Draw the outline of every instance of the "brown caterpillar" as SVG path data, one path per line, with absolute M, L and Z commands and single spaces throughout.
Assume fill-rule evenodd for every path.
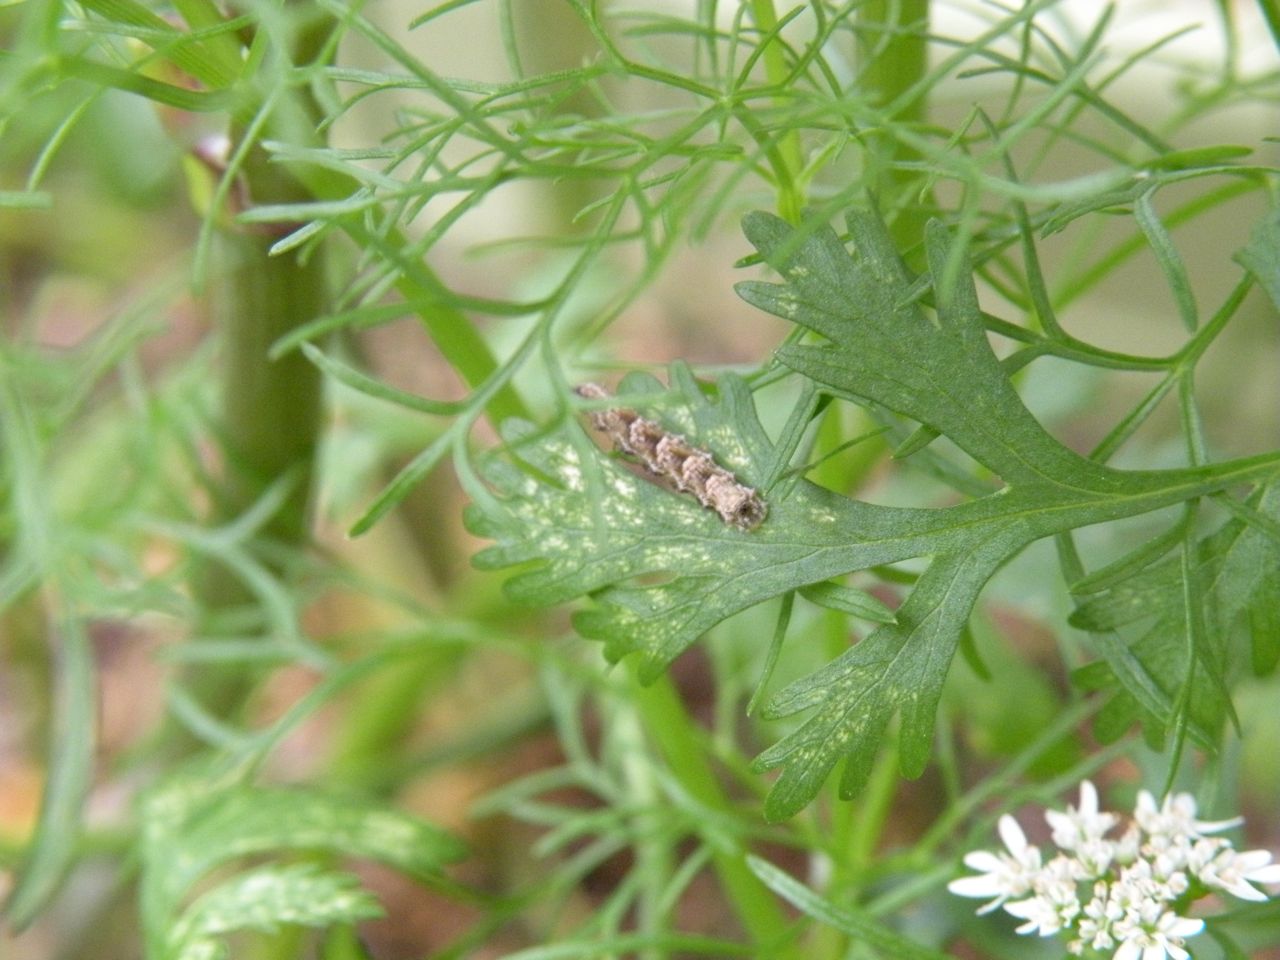
M 670 432 L 656 422 L 643 417 L 633 410 L 619 407 L 593 412 L 589 416 L 595 427 L 612 438 L 617 448 L 639 460 L 653 474 L 670 482 L 677 491 L 691 493 L 703 506 L 716 512 L 725 524 L 749 531 L 757 528 L 767 515 L 767 506 L 754 489 L 739 482 L 733 473 L 718 464 L 709 452 L 692 446 L 685 438 Z M 596 383 L 584 383 L 576 388 L 577 394 L 588 399 L 605 399 L 611 395 Z

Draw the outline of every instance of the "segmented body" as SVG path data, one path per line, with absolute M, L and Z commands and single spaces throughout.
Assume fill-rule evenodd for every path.
M 727 524 L 748 531 L 758 527 L 767 515 L 767 505 L 754 489 L 741 483 L 732 472 L 719 465 L 710 453 L 691 444 L 683 437 L 668 431 L 656 422 L 641 416 L 634 410 L 616 407 L 590 413 L 593 425 L 612 438 L 617 448 L 639 460 L 651 473 L 667 481 L 678 491 L 690 493 L 705 507 L 714 511 Z M 611 394 L 597 383 L 585 383 L 575 388 L 578 394 L 589 399 L 607 399 Z

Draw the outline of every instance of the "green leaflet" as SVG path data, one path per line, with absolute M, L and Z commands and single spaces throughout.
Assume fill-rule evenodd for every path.
M 769 888 L 807 915 L 852 937 L 859 943 L 870 945 L 882 955 L 895 957 L 899 960 L 946 960 L 950 955 L 920 945 L 894 930 L 887 924 L 857 908 L 834 903 L 799 882 L 769 862 L 753 856 L 747 856 L 748 866 Z
M 233 928 L 227 918 L 254 929 L 269 929 L 280 923 L 322 924 L 371 916 L 377 905 L 342 875 L 277 865 L 260 867 L 232 878 L 202 895 L 185 910 L 181 906 L 195 884 L 213 869 L 243 857 L 288 851 L 325 852 L 380 861 L 418 878 L 436 876 L 443 866 L 466 855 L 461 841 L 422 820 L 355 800 L 310 790 L 219 785 L 202 778 L 174 780 L 149 795 L 145 800 L 141 900 L 148 958 L 156 960 L 192 956 L 217 956 L 215 936 Z M 248 913 L 237 906 L 256 898 L 260 908 Z
M 344 874 L 320 871 L 313 864 L 287 866 L 267 865 L 240 873 L 201 895 L 171 931 L 165 955 L 176 960 L 207 960 L 226 957 L 230 953 L 219 938 L 227 933 L 244 929 L 273 932 L 284 924 L 321 927 L 379 917 L 383 912 L 373 896 L 359 887 L 357 879 Z
M 1275 306 L 1280 307 L 1280 209 L 1270 209 L 1254 228 L 1249 243 L 1236 254 L 1235 259 L 1254 275 Z
M 840 394 L 879 404 L 910 417 L 950 439 L 1008 484 L 1048 483 L 1067 495 L 1069 490 L 1106 492 L 1115 488 L 1117 472 L 1083 458 L 1054 440 L 1025 408 L 988 344 L 969 270 L 953 256 L 944 227 L 934 221 L 927 236 L 930 269 L 934 277 L 953 277 L 950 290 L 935 291 L 941 307 L 937 321 L 927 316 L 912 297 L 912 282 L 879 218 L 857 212 L 849 216 L 850 237 L 858 256 L 852 258 L 831 229 L 818 230 L 798 247 L 788 224 L 767 214 L 754 213 L 743 222 L 748 238 L 788 282 L 782 285 L 757 282 L 738 283 L 736 289 L 746 301 L 826 337 L 828 343 L 788 345 L 777 352 L 778 360 Z
M 1274 585 L 1280 578 L 1280 542 L 1236 517 L 1202 540 L 1192 542 L 1196 557 L 1190 569 L 1197 593 L 1205 598 L 1204 613 L 1208 627 L 1203 642 L 1189 629 L 1184 607 L 1185 584 L 1178 556 L 1155 562 L 1081 603 L 1071 616 L 1071 625 L 1094 633 L 1095 645 L 1106 661 L 1089 665 L 1082 678 L 1089 687 L 1110 690 L 1115 700 L 1107 708 L 1115 724 L 1106 731 L 1108 740 L 1120 735 L 1131 722 L 1147 723 L 1149 737 L 1157 742 L 1176 721 L 1178 700 L 1185 684 L 1189 731 L 1202 745 L 1211 746 L 1232 711 L 1224 692 L 1228 675 L 1244 668 L 1245 652 L 1233 653 L 1226 640 L 1241 620 L 1264 615 L 1272 609 Z M 1280 519 L 1280 484 L 1271 483 L 1259 489 L 1248 503 L 1264 518 Z
M 589 595 L 593 603 L 574 618 L 583 635 L 603 640 L 610 659 L 640 653 L 643 675 L 652 678 L 710 627 L 747 606 L 858 570 L 922 556 L 931 560 L 895 615 L 826 667 L 774 695 L 763 713 L 776 717 L 812 710 L 804 724 L 758 757 L 758 769 L 783 768 L 765 807 L 770 819 L 791 816 L 814 797 L 837 763 L 847 758 L 840 791 L 849 796 L 862 786 L 889 718 L 901 714 L 901 771 L 915 777 L 927 762 L 942 685 L 974 601 L 992 573 L 1036 539 L 1094 523 L 1140 514 L 1277 472 L 1278 454 L 1183 470 L 1122 472 L 1083 458 L 1052 438 L 1025 408 L 989 347 L 967 263 L 940 225 L 931 224 L 926 238 L 938 316 L 927 316 L 912 297 L 915 287 L 878 219 L 864 212 L 848 217 L 854 256 L 828 228 L 802 235 L 770 214 L 751 214 L 744 223 L 747 236 L 787 283 L 742 282 L 737 289 L 746 301 L 810 329 L 824 340 L 784 346 L 777 358 L 829 392 L 895 410 L 946 436 L 1006 484 L 994 494 L 944 509 L 891 508 L 843 498 L 805 481 L 764 491 L 770 515 L 753 533 L 728 528 L 686 496 L 660 488 L 599 451 L 571 420 L 544 430 L 510 423 L 505 438 L 515 465 L 493 458 L 482 468 L 500 500 L 468 511 L 470 528 L 496 542 L 474 558 L 481 568 L 525 565 L 506 585 L 517 600 L 547 605 Z M 778 450 L 760 426 L 747 385 L 731 375 L 708 397 L 683 367 L 676 367 L 668 391 L 651 377 L 632 375 L 619 392 L 654 396 L 646 413 L 710 451 L 749 485 L 778 474 Z
M 852 570 L 919 554 L 912 530 L 930 518 L 929 512 L 879 507 L 847 500 L 807 483 L 796 484 L 784 498 L 764 491 L 771 512 L 762 526 L 749 534 L 726 525 L 690 498 L 660 487 L 598 451 L 571 422 L 548 434 L 516 422 L 506 431 L 509 448 L 530 470 L 524 473 L 491 460 L 485 472 L 504 500 L 505 515 L 489 516 L 475 506 L 467 512 L 471 530 L 498 542 L 474 557 L 478 567 L 497 568 L 541 560 L 539 565 L 512 578 L 506 586 L 511 597 L 528 603 L 556 603 L 593 593 L 600 607 L 577 614 L 575 624 L 584 635 L 604 640 L 611 660 L 637 651 L 644 656 L 643 674 L 651 679 L 707 629 L 737 611 L 806 584 L 823 581 Z M 701 395 L 688 372 L 678 367 L 673 376 L 685 405 L 649 412 L 697 445 L 709 449 L 745 483 L 759 485 L 776 451 L 758 422 L 746 384 L 732 376 L 721 380 L 719 401 Z M 663 389 L 655 379 L 634 374 L 623 381 L 619 393 L 660 395 Z M 647 575 L 670 575 L 660 584 L 625 585 L 628 580 Z

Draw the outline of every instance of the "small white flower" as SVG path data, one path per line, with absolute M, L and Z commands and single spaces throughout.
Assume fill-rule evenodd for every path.
M 1266 901 L 1269 895 L 1254 887 L 1251 883 L 1272 884 L 1280 883 L 1280 864 L 1271 864 L 1272 856 L 1269 851 L 1261 850 L 1237 852 L 1225 845 L 1203 862 L 1195 872 L 1199 880 L 1207 886 L 1224 891 L 1241 899 L 1255 901 Z
M 1027 921 L 1015 928 L 1018 934 L 1028 934 L 1035 933 L 1042 937 L 1054 935 L 1070 924 L 1075 914 L 1064 917 L 1058 906 L 1045 895 L 1037 895 L 1028 899 L 1004 903 L 1005 911 L 1018 918 Z
M 1052 836 L 1053 842 L 1062 850 L 1072 852 L 1087 844 L 1096 844 L 1118 821 L 1118 816 L 1111 813 L 1099 813 L 1097 792 L 1091 781 L 1085 780 L 1080 784 L 1080 806 L 1076 808 L 1069 805 L 1065 813 L 1054 810 L 1046 810 L 1045 817 L 1053 831 Z
M 1153 838 L 1186 838 L 1195 839 L 1232 828 L 1242 823 L 1244 819 L 1239 817 L 1222 821 L 1199 821 L 1195 819 L 1198 804 L 1190 793 L 1173 794 L 1166 796 L 1161 806 L 1157 808 L 1153 795 L 1144 789 L 1138 793 L 1134 817 L 1139 826 Z
M 1173 841 L 1168 838 L 1160 838 L 1158 842 L 1152 842 L 1144 845 L 1141 851 L 1145 860 L 1152 864 L 1154 874 L 1165 878 L 1173 873 L 1187 868 L 1191 862 L 1193 847 L 1191 841 L 1184 837 Z M 1195 841 L 1199 843 L 1223 843 L 1217 837 Z
M 1016 932 L 1044 937 L 1064 934 L 1070 955 L 1113 953 L 1112 960 L 1189 960 L 1184 940 L 1202 932 L 1206 921 L 1178 915 L 1171 907 L 1212 888 L 1251 901 L 1267 900 L 1267 894 L 1256 885 L 1280 884 L 1280 867 L 1266 850 L 1235 852 L 1229 839 L 1211 835 L 1240 824 L 1240 819 L 1211 822 L 1196 820 L 1196 802 L 1190 794 L 1169 795 L 1159 806 L 1150 792 L 1139 792 L 1133 820 L 1115 840 L 1106 838 L 1120 818 L 1098 810 L 1098 795 L 1091 782 L 1081 783 L 1079 806 L 1045 813 L 1059 852 L 1043 864 L 1041 850 L 1030 845 L 1014 819 L 1002 816 L 998 827 L 1008 853 L 973 852 L 963 862 L 981 874 L 952 881 L 948 888 L 959 895 L 992 898 L 978 913 L 1001 908 L 1022 921 Z
M 1098 951 L 1111 949 L 1116 944 L 1110 933 L 1113 923 L 1123 917 L 1124 913 L 1111 899 L 1110 894 L 1112 888 L 1107 882 L 1099 881 L 1094 884 L 1092 899 L 1082 908 L 1082 915 L 1077 928 L 1079 937 L 1068 945 L 1069 952 L 1079 955 L 1085 947 Z
M 1113 862 L 1123 865 L 1131 863 L 1138 858 L 1141 846 L 1141 831 L 1136 822 L 1131 823 L 1119 839 L 1113 842 Z
M 1113 879 L 1108 895 L 1108 911 L 1115 924 L 1115 933 L 1121 940 L 1127 935 L 1126 931 L 1144 923 L 1153 924 L 1166 904 L 1172 898 L 1167 896 L 1167 888 L 1153 878 L 1150 862 L 1141 859 L 1129 866 L 1122 868 L 1118 876 Z
M 1103 839 L 1090 839 L 1081 843 L 1076 849 L 1077 878 L 1081 880 L 1095 879 L 1104 876 L 1109 870 L 1116 856 L 1116 846 L 1113 842 Z
M 1068 858 L 1060 856 L 1051 861 L 1035 879 L 1036 896 L 1025 900 L 1005 903 L 1004 910 L 1012 915 L 1026 921 L 1016 929 L 1019 934 L 1036 932 L 1042 937 L 1052 935 L 1071 927 L 1081 908 L 1078 897 L 1076 881 L 1073 876 L 1074 865 Z
M 1024 833 L 1012 816 L 1003 815 L 998 822 L 999 833 L 1009 853 L 993 853 L 986 851 L 975 851 L 966 855 L 963 862 L 971 869 L 979 871 L 979 875 L 956 879 L 947 885 L 949 891 L 959 896 L 980 898 L 993 897 L 991 901 L 978 909 L 980 915 L 993 911 L 1010 898 L 1022 896 L 1030 892 L 1041 869 L 1041 855 L 1039 849 L 1028 844 Z
M 1190 882 L 1185 871 L 1188 861 L 1189 848 L 1185 843 L 1175 848 L 1167 848 L 1155 854 L 1148 850 L 1147 855 L 1122 869 L 1121 876 L 1128 882 L 1141 884 L 1142 897 L 1165 902 L 1174 901 L 1189 889 Z
M 1150 903 L 1142 912 L 1142 916 L 1133 920 L 1127 917 L 1115 925 L 1115 934 L 1122 940 L 1112 960 L 1165 960 L 1166 956 L 1175 960 L 1187 960 L 1189 954 L 1183 947 L 1185 938 L 1200 933 L 1205 925 L 1203 920 L 1180 917 L 1170 911 L 1157 914 Z

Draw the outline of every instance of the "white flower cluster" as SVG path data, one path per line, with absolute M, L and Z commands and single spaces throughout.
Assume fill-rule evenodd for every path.
M 1106 837 L 1120 821 L 1117 814 L 1099 811 L 1097 791 L 1089 780 L 1081 783 L 1079 808 L 1045 812 L 1058 853 L 1046 863 L 1011 816 L 1002 816 L 997 827 L 1007 852 L 974 851 L 965 856 L 964 864 L 979 874 L 951 881 L 948 888 L 955 895 L 992 899 L 977 911 L 980 915 L 999 908 L 1024 921 L 1017 929 L 1018 934 L 1068 935 L 1071 954 L 1112 954 L 1114 960 L 1187 960 L 1184 939 L 1202 932 L 1205 921 L 1178 915 L 1192 899 L 1218 890 L 1246 900 L 1266 900 L 1268 895 L 1251 884 L 1280 884 L 1280 864 L 1272 864 L 1270 851 L 1236 852 L 1228 839 L 1211 835 L 1238 825 L 1241 819 L 1215 822 L 1196 821 L 1196 803 L 1190 794 L 1169 795 L 1159 807 L 1150 792 L 1140 791 L 1131 824 L 1115 839 Z

